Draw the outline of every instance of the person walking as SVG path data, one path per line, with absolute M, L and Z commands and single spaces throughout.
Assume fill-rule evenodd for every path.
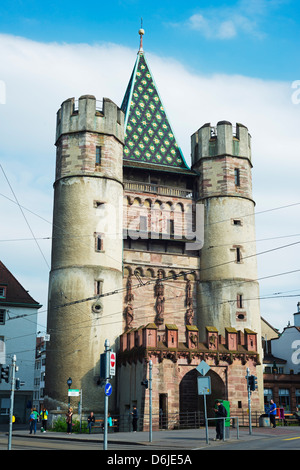
M 30 419 L 30 433 L 31 435 L 33 431 L 34 433 L 35 434 L 36 434 L 37 426 L 38 416 L 38 412 L 37 414 L 36 408 L 32 408 L 31 410 Z
M 223 440 L 224 435 L 223 430 L 224 432 L 224 419 L 217 419 L 216 422 L 216 440 Z M 216 406 L 214 411 L 215 411 L 216 418 L 224 418 L 227 416 L 227 412 L 223 404 L 219 401 L 217 401 L 215 405 Z
M 92 411 L 87 419 L 88 423 L 88 427 L 89 433 L 90 435 L 92 430 L 92 426 L 94 426 L 95 422 L 95 417 L 93 412 Z
M 42 412 L 41 410 L 40 415 L 42 423 L 41 431 L 46 433 L 47 427 L 48 412 L 46 408 L 47 407 L 43 407 Z
M 71 434 L 72 432 L 72 421 L 73 411 L 72 407 L 69 407 L 68 412 L 66 414 L 67 430 L 67 434 Z
M 133 406 L 133 410 L 131 414 L 132 414 L 132 420 L 133 432 L 136 432 L 137 431 L 138 417 L 139 417 L 138 415 L 138 411 L 136 406 Z
M 276 405 L 272 399 L 270 401 L 270 410 L 269 408 L 270 421 L 273 428 L 276 428 L 276 417 L 277 409 Z

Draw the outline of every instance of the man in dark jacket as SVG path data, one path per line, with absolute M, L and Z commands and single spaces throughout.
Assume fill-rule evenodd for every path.
M 133 410 L 131 414 L 132 414 L 132 418 L 133 432 L 136 432 L 137 431 L 138 415 L 138 411 L 136 407 L 137 406 L 133 406 Z
M 89 417 L 87 418 L 88 424 L 89 435 L 90 434 L 91 434 L 92 429 L 92 425 L 93 427 L 95 423 L 95 417 L 93 412 L 91 412 Z
M 227 412 L 223 404 L 219 401 L 217 401 L 215 405 L 215 412 L 216 418 L 223 418 L 227 416 Z M 223 440 L 223 434 L 224 424 L 224 420 L 222 419 L 217 419 L 216 422 L 216 440 Z

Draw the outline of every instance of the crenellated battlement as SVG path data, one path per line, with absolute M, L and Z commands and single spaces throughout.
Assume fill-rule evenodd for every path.
M 56 143 L 60 137 L 65 134 L 80 132 L 84 131 L 110 135 L 114 135 L 120 142 L 124 143 L 124 114 L 119 107 L 108 98 L 103 98 L 103 105 L 101 111 L 97 107 L 96 97 L 90 95 L 84 95 L 79 98 L 78 102 L 78 106 L 75 106 L 75 98 L 70 98 L 63 102 L 57 114 Z
M 246 126 L 239 123 L 236 124 L 235 130 L 229 121 L 219 121 L 216 127 L 212 127 L 210 123 L 204 125 L 192 135 L 191 139 L 192 165 L 193 167 L 201 158 L 209 158 L 217 156 L 230 155 L 230 156 L 246 158 L 251 161 L 251 137 Z

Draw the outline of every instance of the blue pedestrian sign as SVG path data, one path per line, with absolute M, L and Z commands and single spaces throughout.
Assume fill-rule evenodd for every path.
M 105 394 L 106 396 L 110 396 L 112 392 L 112 385 L 109 383 L 108 382 L 105 386 Z

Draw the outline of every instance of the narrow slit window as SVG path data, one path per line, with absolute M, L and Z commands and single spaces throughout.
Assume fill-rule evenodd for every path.
M 101 295 L 102 293 L 102 281 L 97 280 L 96 282 L 95 280 L 95 294 L 97 295 Z
M 98 146 L 96 148 L 96 165 L 101 165 L 101 148 L 102 147 Z
M 237 297 L 237 308 L 243 308 L 243 298 L 242 294 L 238 294 Z
M 240 186 L 240 172 L 239 168 L 235 168 L 234 172 L 235 184 L 236 186 Z
M 99 233 L 95 233 L 95 251 L 99 252 L 102 251 L 103 251 L 103 235 Z
M 240 247 L 237 247 L 236 250 L 236 262 L 239 263 L 241 262 L 241 251 Z

